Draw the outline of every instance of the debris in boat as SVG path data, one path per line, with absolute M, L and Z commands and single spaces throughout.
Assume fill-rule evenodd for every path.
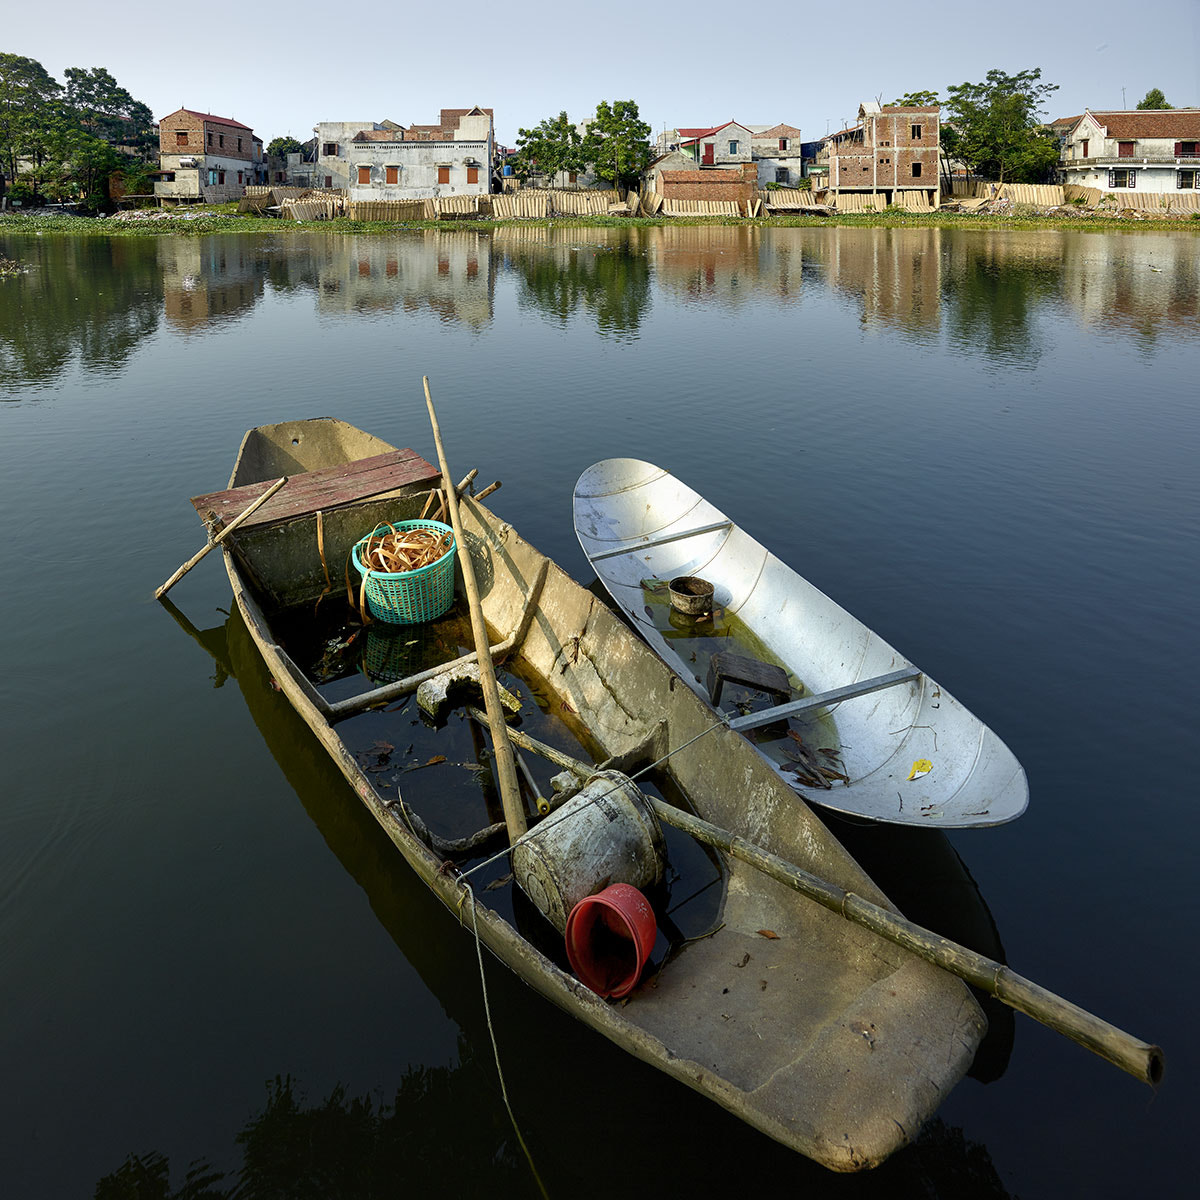
M 771 940 L 779 940 L 779 935 L 772 930 L 766 929 L 760 929 L 756 931 L 761 937 Z
M 739 963 L 733 964 L 738 968 L 744 968 L 751 960 L 751 956 L 747 951 Z
M 928 774 L 932 771 L 932 763 L 926 759 L 919 759 L 914 762 L 908 778 L 909 782 L 918 779 Z
M 497 890 L 508 885 L 513 879 L 513 873 L 510 872 L 487 884 L 484 890 L 489 891 Z
M 860 1020 L 854 1020 L 847 1025 L 850 1031 L 859 1035 L 867 1042 L 869 1048 L 873 1050 L 875 1045 L 875 1039 L 876 1027 L 874 1023 L 865 1022 Z
M 650 578 L 641 580 L 641 585 L 643 589 L 654 595 L 659 595 L 668 590 L 669 586 L 668 582 L 664 580 L 653 578 Z
M 417 701 L 420 709 L 435 721 L 440 720 L 447 708 L 456 706 L 467 699 L 477 699 L 483 695 L 478 663 L 469 663 L 444 672 L 421 684 L 417 690 Z M 501 704 L 512 714 L 519 714 L 521 707 L 520 699 L 497 682 Z

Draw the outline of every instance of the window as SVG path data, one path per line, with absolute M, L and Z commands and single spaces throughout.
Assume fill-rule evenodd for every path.
M 1089 139 L 1084 138 L 1081 142 L 1081 158 L 1088 158 L 1089 144 Z
M 1133 157 L 1136 143 L 1132 141 L 1120 141 L 1118 144 L 1118 157 Z
M 729 154 L 734 155 L 738 154 L 738 148 L 739 144 L 738 140 L 729 140 Z
M 1197 141 L 1182 141 L 1175 143 L 1175 155 L 1181 157 L 1197 157 Z
M 385 180 L 387 184 L 396 184 L 399 180 L 399 166 L 390 165 L 385 167 Z
M 921 177 L 922 173 L 922 162 L 913 162 L 911 166 L 911 173 L 913 178 Z
M 786 152 L 789 148 L 789 139 L 785 137 L 780 137 L 778 149 Z
M 775 182 L 783 184 L 786 184 L 790 182 L 790 173 L 788 168 L 777 168 L 775 172 Z
M 332 189 L 333 183 L 332 176 L 325 176 L 324 187 L 327 189 Z
M 468 184 L 478 184 L 479 180 L 479 168 L 476 166 L 468 166 L 466 169 Z
M 223 134 L 218 136 L 218 145 L 221 149 L 224 147 L 225 139 Z
M 240 152 L 243 148 L 243 140 L 240 136 L 237 139 L 237 148 Z
M 915 141 L 922 139 L 922 124 L 912 124 L 910 128 L 911 135 L 911 139 Z
M 242 185 L 244 181 L 243 178 L 243 172 L 239 170 L 237 173 L 237 181 L 239 185 Z
M 1178 170 L 1176 185 L 1177 189 L 1196 189 L 1198 185 L 1198 177 L 1200 177 L 1200 170 L 1189 169 L 1187 170 Z
M 1128 188 L 1132 189 L 1136 187 L 1136 170 L 1128 169 L 1110 169 L 1108 173 L 1108 187 L 1113 189 L 1120 188 Z
M 210 131 L 207 134 L 207 144 L 211 149 L 213 142 L 213 135 Z
M 177 130 L 175 136 L 177 146 L 188 146 L 188 132 L 185 130 Z
M 210 169 L 208 173 L 208 184 L 211 186 L 215 186 L 217 182 L 217 171 L 214 169 Z
M 323 143 L 322 148 L 322 155 L 328 157 L 336 157 L 338 154 L 338 143 Z
M 275 171 L 275 182 L 282 182 L 284 179 L 284 171 Z
M 442 165 L 444 166 L 438 166 L 438 184 L 448 184 L 450 181 L 450 177 L 451 167 Z
M 357 182 L 360 184 L 369 184 L 371 181 L 371 170 L 370 166 L 363 166 L 359 165 L 357 169 Z

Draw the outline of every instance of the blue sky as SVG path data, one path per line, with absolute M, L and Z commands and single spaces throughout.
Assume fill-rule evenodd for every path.
M 1011 73 L 1040 66 L 1043 80 L 1060 85 L 1044 113 L 1049 118 L 1106 108 L 1132 107 L 1154 86 L 1175 106 L 1200 106 L 1200 0 L 1156 0 L 1136 5 L 1099 0 L 1079 8 L 1024 0 L 917 8 L 876 0 L 819 12 L 772 0 L 742 9 L 700 0 L 684 8 L 590 6 L 586 12 L 539 0 L 508 8 L 480 0 L 376 10 L 299 0 L 273 8 L 218 1 L 182 8 L 135 0 L 113 5 L 57 0 L 49 7 L 11 4 L 0 23 L 0 50 L 36 59 L 61 82 L 66 67 L 104 67 L 158 118 L 182 106 L 238 119 L 267 141 L 287 133 L 304 141 L 319 120 L 394 120 L 402 124 L 433 122 L 442 107 L 492 106 L 499 141 L 513 145 L 519 129 L 565 109 L 575 121 L 590 115 L 601 99 L 633 99 L 656 133 L 665 126 L 700 126 L 735 119 L 749 124 L 790 123 L 812 139 L 853 120 L 861 99 L 889 101 L 905 92 L 982 79 L 991 67 Z

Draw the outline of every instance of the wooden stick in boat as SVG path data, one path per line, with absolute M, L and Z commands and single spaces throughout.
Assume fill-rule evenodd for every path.
M 480 491 L 474 498 L 478 501 L 482 500 L 496 491 L 502 486 L 501 481 L 497 480 Z
M 278 480 L 261 496 L 253 502 L 227 525 L 223 530 L 195 555 L 185 563 L 162 585 L 154 592 L 154 598 L 159 599 L 169 591 L 179 580 L 241 524 L 288 482 L 288 477 L 284 476 Z
M 478 468 L 473 468 L 456 486 L 456 496 L 461 497 L 470 483 L 474 480 L 478 473 Z
M 502 803 L 510 844 L 526 832 L 527 823 L 516 772 L 515 760 L 489 651 L 489 641 L 470 554 L 463 533 L 456 492 L 448 465 L 427 377 L 423 377 L 424 391 L 445 487 L 446 501 L 457 547 L 469 609 L 486 712 L 493 743 Z
M 907 920 L 902 916 L 828 882 L 738 836 L 653 797 L 646 797 L 661 821 L 749 865 L 847 919 L 952 974 L 1071 1039 L 1146 1083 L 1157 1085 L 1163 1078 L 1165 1062 L 1161 1048 L 1140 1040 L 1011 970 L 1009 967 Z M 516 744 L 544 756 L 585 779 L 597 769 L 510 728 L 509 735 Z

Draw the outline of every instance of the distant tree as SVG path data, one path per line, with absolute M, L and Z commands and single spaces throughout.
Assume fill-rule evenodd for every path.
M 10 53 L 0 53 L 0 196 L 4 189 L 4 176 L 16 180 L 19 161 L 25 159 L 36 161 L 45 156 L 47 136 L 60 122 L 62 86 L 36 60 Z
M 652 155 L 649 139 L 651 127 L 640 119 L 637 103 L 631 100 L 618 101 L 609 104 L 606 100 L 598 104 L 595 116 L 589 123 L 583 142 L 584 154 L 596 175 L 611 182 L 616 188 L 635 186 Z
M 270 157 L 286 158 L 287 154 L 297 154 L 302 153 L 302 145 L 298 140 L 290 136 L 274 138 L 266 148 L 266 154 Z
M 1167 110 L 1174 107 L 1167 102 L 1162 90 L 1156 87 L 1149 90 L 1143 99 L 1136 106 L 1138 110 Z
M 518 148 L 513 160 L 514 172 L 523 182 L 535 174 L 550 178 L 560 172 L 581 171 L 586 169 L 587 161 L 583 152 L 583 138 L 564 110 L 555 118 L 543 119 L 534 129 L 518 129 Z
M 65 99 L 67 108 L 83 131 L 111 145 L 128 146 L 142 156 L 154 153 L 153 116 L 148 106 L 134 99 L 104 67 L 90 68 L 67 68 L 64 73 L 67 81 Z
M 989 71 L 983 82 L 952 85 L 947 88 L 946 115 L 953 128 L 946 139 L 946 152 L 966 162 L 976 173 L 1005 182 L 1040 182 L 1059 160 L 1058 140 L 1041 127 L 1041 110 L 1046 99 L 1059 85 L 1042 83 L 1040 67 L 1010 75 L 995 69 Z
M 939 106 L 941 102 L 936 91 L 923 90 L 921 91 L 907 93 L 892 102 L 892 106 L 903 107 L 926 107 Z

